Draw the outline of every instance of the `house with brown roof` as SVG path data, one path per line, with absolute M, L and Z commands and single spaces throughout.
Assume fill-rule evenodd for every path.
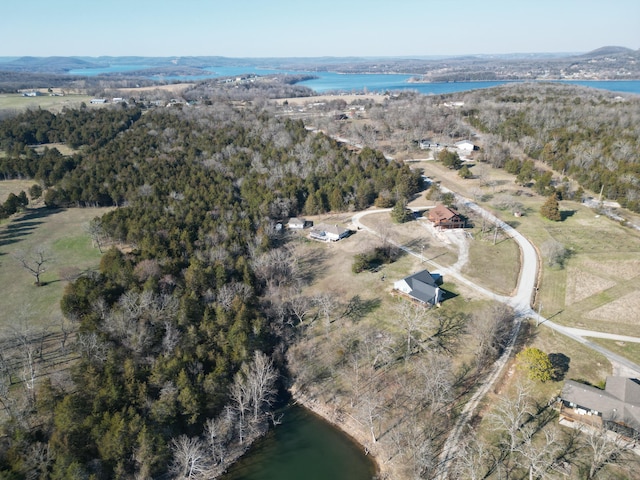
M 569 380 L 566 381 L 561 394 L 561 418 L 579 422 L 594 426 L 603 426 L 608 429 L 618 432 L 629 438 L 637 438 L 640 434 L 640 383 L 638 379 L 608 375 L 604 390 L 592 386 Z
M 464 228 L 466 225 L 464 218 L 455 210 L 444 205 L 440 204 L 430 209 L 428 215 L 428 219 L 437 227 L 449 229 L 454 228 Z

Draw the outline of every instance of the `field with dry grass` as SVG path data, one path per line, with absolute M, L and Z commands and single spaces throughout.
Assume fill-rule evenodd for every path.
M 78 107 L 83 102 L 88 105 L 92 97 L 87 95 L 77 94 L 73 94 L 62 96 L 50 96 L 46 95 L 35 97 L 24 97 L 20 94 L 0 94 L 0 110 L 15 110 L 17 111 L 29 109 L 36 109 L 40 108 L 56 112 L 61 111 L 63 107 L 71 108 Z
M 0 203 L 5 202 L 10 193 L 17 195 L 22 191 L 25 191 L 28 196 L 28 191 L 31 186 L 38 182 L 32 180 L 13 179 L 15 180 L 8 180 L 0 181 Z

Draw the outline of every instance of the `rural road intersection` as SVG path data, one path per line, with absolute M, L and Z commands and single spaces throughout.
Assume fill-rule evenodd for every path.
M 588 341 L 587 337 L 605 338 L 629 342 L 640 342 L 640 338 L 605 333 L 562 326 L 538 314 L 531 306 L 537 286 L 539 259 L 536 249 L 521 233 L 472 201 L 451 191 L 455 196 L 458 204 L 468 208 L 500 228 L 518 244 L 521 252 L 521 265 L 516 292 L 511 296 L 499 295 L 473 282 L 461 275 L 458 269 L 445 267 L 402 245 L 392 242 L 397 247 L 429 264 L 437 269 L 441 275 L 450 277 L 487 297 L 511 306 L 517 312 L 509 344 L 501 356 L 493 365 L 490 373 L 482 384 L 480 384 L 469 401 L 465 404 L 442 450 L 440 457 L 441 470 L 438 478 L 444 480 L 448 478 L 450 461 L 455 457 L 466 426 L 480 402 L 496 382 L 509 359 L 522 321 L 527 318 L 535 319 L 536 325 L 550 328 L 602 354 L 612 362 L 615 370 L 622 371 L 629 375 L 640 375 L 640 366 L 592 342 Z M 352 223 L 358 230 L 362 230 L 377 236 L 382 236 L 377 232 L 361 223 L 361 219 L 367 215 L 391 211 L 391 209 L 376 209 L 359 212 L 352 217 Z M 413 208 L 414 211 L 421 211 L 427 208 Z M 440 187 L 445 192 L 450 190 Z

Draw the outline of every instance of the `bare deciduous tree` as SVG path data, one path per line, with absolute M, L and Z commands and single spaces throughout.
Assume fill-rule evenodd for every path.
M 604 467 L 609 464 L 615 464 L 622 465 L 627 460 L 625 455 L 629 450 L 633 443 L 619 435 L 603 427 L 599 428 L 587 428 L 583 429 L 585 445 L 589 453 L 587 460 L 589 470 L 587 479 L 594 479 Z
M 50 263 L 52 259 L 44 247 L 41 246 L 30 252 L 17 252 L 14 257 L 28 273 L 34 277 L 36 286 L 41 286 L 41 275 L 46 272 L 48 264 Z
M 551 239 L 544 242 L 541 247 L 541 251 L 543 255 L 547 261 L 548 266 L 552 267 L 556 265 L 562 267 L 567 256 L 568 252 L 564 245 L 556 240 Z
M 209 458 L 204 445 L 200 439 L 187 437 L 186 435 L 182 435 L 171 441 L 171 447 L 173 458 L 171 470 L 177 479 L 192 479 L 207 478 L 206 475 L 209 470 L 210 466 Z
M 100 253 L 104 253 L 102 248 L 107 240 L 107 235 L 103 227 L 102 220 L 100 217 L 96 217 L 89 222 L 86 228 L 87 233 L 89 234 L 92 240 L 94 246 L 98 248 Z

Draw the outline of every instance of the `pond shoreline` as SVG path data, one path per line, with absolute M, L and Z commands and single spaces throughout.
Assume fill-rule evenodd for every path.
M 340 410 L 338 406 L 332 406 L 316 398 L 311 397 L 303 392 L 294 384 L 289 389 L 293 402 L 300 405 L 310 412 L 319 417 L 341 431 L 363 450 L 364 455 L 369 457 L 374 465 L 376 479 L 386 479 L 395 478 L 389 464 L 383 466 L 378 460 L 384 453 L 378 448 L 379 444 L 370 445 L 366 435 L 358 426 L 357 420 Z

